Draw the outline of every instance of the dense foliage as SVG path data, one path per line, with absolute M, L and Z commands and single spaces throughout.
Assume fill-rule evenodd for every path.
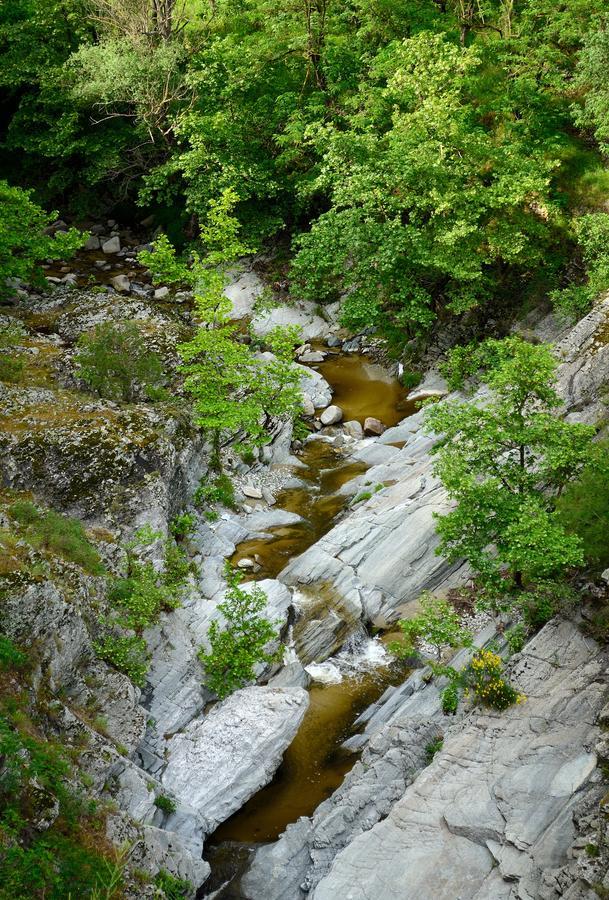
M 609 146 L 607 11 L 602 0 L 439 2 L 435 0 L 272 0 L 168 0 L 161 13 L 150 0 L 122 4 L 114 0 L 14 0 L 0 9 L 0 83 L 5 97 L 0 108 L 0 174 L 37 189 L 39 199 L 88 213 L 124 201 L 149 207 L 178 241 L 195 236 L 210 207 L 226 191 L 236 192 L 236 213 L 249 246 L 287 227 L 294 237 L 293 285 L 317 301 L 345 295 L 344 321 L 355 328 L 379 325 L 403 339 L 426 330 L 435 319 L 478 308 L 485 313 L 541 287 L 554 289 L 564 310 L 578 313 L 608 284 L 606 263 L 598 264 L 599 235 L 605 227 L 602 203 L 609 183 L 602 156 Z M 573 251 L 582 264 L 560 271 Z

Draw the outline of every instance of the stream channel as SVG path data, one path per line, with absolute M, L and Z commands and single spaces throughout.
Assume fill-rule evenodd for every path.
M 212 867 L 211 876 L 197 896 L 237 900 L 243 898 L 238 885 L 252 850 L 259 844 L 276 840 L 290 822 L 313 814 L 316 808 L 338 788 L 358 757 L 340 746 L 355 731 L 353 723 L 364 709 L 379 698 L 389 685 L 401 683 L 407 672 L 387 651 L 382 636 L 370 637 L 358 621 L 339 654 L 316 667 L 323 682 L 314 680 L 309 690 L 311 705 L 272 782 L 255 794 L 240 810 L 219 826 L 207 841 L 204 855 Z M 328 532 L 349 502 L 349 497 L 337 492 L 345 483 L 367 470 L 364 464 L 352 461 L 323 438 L 307 441 L 298 456 L 306 468 L 297 470 L 300 486 L 287 488 L 277 495 L 277 506 L 299 514 L 303 520 L 292 525 L 269 528 L 268 537 L 247 541 L 238 546 L 232 560 L 233 564 L 246 557 L 256 557 L 259 567 L 253 579 L 275 578 L 291 559 L 303 552 Z M 398 381 L 364 355 L 335 353 L 315 366 L 333 388 L 333 402 L 343 409 L 344 421 L 357 420 L 363 425 L 365 418 L 372 415 L 390 428 L 416 410 Z

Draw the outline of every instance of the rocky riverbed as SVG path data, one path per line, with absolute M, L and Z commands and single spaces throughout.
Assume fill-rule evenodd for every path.
M 607 690 L 605 653 L 570 621 L 551 621 L 511 663 L 511 677 L 528 701 L 500 717 L 467 710 L 449 722 L 439 709 L 438 688 L 419 669 L 403 682 L 381 658 L 374 667 L 374 691 L 358 664 L 349 672 L 344 648 L 352 639 L 369 640 L 368 629 L 390 627 L 426 589 L 445 591 L 469 577 L 466 569 L 437 557 L 434 515 L 447 509 L 445 493 L 431 473 L 430 438 L 412 399 L 446 390 L 434 371 L 408 399 L 391 374 L 378 372 L 369 359 L 347 355 L 362 348 L 341 331 L 332 307 L 321 317 L 313 305 L 280 303 L 271 309 L 257 308 L 263 285 L 254 267 L 247 266 L 228 289 L 236 317 L 251 316 L 260 335 L 276 324 L 296 323 L 303 326 L 302 377 L 311 436 L 294 446 L 290 429 L 276 429 L 273 444 L 251 463 L 228 456 L 237 487 L 238 512 L 223 510 L 215 523 L 199 515 L 187 548 L 197 568 L 182 606 L 145 633 L 152 664 L 143 692 L 95 657 L 95 620 L 104 603 L 100 581 L 70 572 L 68 592 L 49 581 L 12 589 L 5 605 L 7 634 L 36 640 L 39 651 L 38 683 L 48 685 L 55 702 L 53 727 L 68 746 L 87 745 L 80 762 L 97 796 L 114 804 L 107 831 L 113 842 L 131 841 L 134 864 L 153 873 L 163 867 L 213 895 L 256 900 L 446 898 L 591 899 L 592 885 L 606 881 L 606 859 L 582 852 L 604 826 L 597 802 L 606 793 L 598 763 L 609 756 L 601 731 Z M 111 565 L 120 537 L 144 522 L 166 531 L 169 518 L 186 507 L 206 464 L 208 450 L 177 409 L 134 404 L 128 412 L 76 392 L 69 372 L 74 340 L 95 322 L 128 317 L 145 320 L 169 365 L 189 311 L 155 296 L 153 289 L 116 242 L 87 251 L 103 255 L 104 291 L 71 288 L 64 276 L 51 296 L 22 295 L 18 315 L 25 328 L 24 349 L 40 362 L 26 388 L 3 387 L 2 473 L 5 485 L 46 498 L 100 530 Z M 259 671 L 259 682 L 211 706 L 197 657 L 224 593 L 223 566 L 228 557 L 257 579 L 268 597 L 268 617 L 280 623 L 287 650 L 283 664 Z M 277 840 L 254 849 L 255 815 L 265 816 L 263 789 L 276 791 L 275 776 L 325 688 L 340 698 L 357 693 L 335 738 L 340 758 L 324 797 L 312 790 L 313 806 L 294 808 L 291 823 L 283 803 L 281 829 L 266 818 L 262 840 Z M 560 386 L 570 418 L 594 422 L 605 412 L 609 375 L 609 300 L 569 331 L 548 318 L 524 323 L 529 332 L 559 342 Z M 231 883 L 209 882 L 206 843 L 223 822 L 234 829 L 236 866 L 221 869 Z M 248 802 L 259 803 L 247 831 L 234 818 Z M 94 727 L 89 708 L 104 710 L 104 729 Z M 441 736 L 445 744 L 430 762 L 428 747 Z M 479 645 L 493 638 L 492 627 L 481 625 Z M 169 796 L 175 809 L 162 809 L 155 800 Z M 130 285 L 111 282 L 124 273 Z M 297 782 L 303 770 L 287 767 Z

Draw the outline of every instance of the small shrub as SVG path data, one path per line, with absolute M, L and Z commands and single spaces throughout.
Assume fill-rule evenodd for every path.
M 598 846 L 589 842 L 585 847 L 586 852 L 589 857 L 594 858 L 598 858 L 600 855 L 600 850 Z
M 164 609 L 170 609 L 177 608 L 180 604 L 181 595 L 192 567 L 184 550 L 169 537 L 165 543 L 164 565 L 161 577 L 162 583 L 166 590 L 166 597 L 164 603 Z
M 168 795 L 159 795 L 155 797 L 154 805 L 163 812 L 168 815 L 172 814 L 176 811 L 177 807 L 176 801 Z
M 271 663 L 281 658 L 282 648 L 274 652 L 267 651 L 267 646 L 278 638 L 277 628 L 260 614 L 266 609 L 267 599 L 263 591 L 255 585 L 249 592 L 239 587 L 240 574 L 230 569 L 227 573 L 228 587 L 224 601 L 217 606 L 224 616 L 226 623 L 224 630 L 217 621 L 211 623 L 207 636 L 211 647 L 210 653 L 202 647 L 198 654 L 206 676 L 206 684 L 221 700 L 235 690 L 255 680 L 255 667 L 262 662 Z
M 94 643 L 94 650 L 100 658 L 128 676 L 136 686 L 143 687 L 145 683 L 145 677 L 148 671 L 148 654 L 145 640 L 137 635 L 122 636 L 108 635 L 100 641 Z
M 534 630 L 539 629 L 561 610 L 565 610 L 576 601 L 578 595 L 565 583 L 549 581 L 538 583 L 534 590 L 521 592 L 517 598 L 517 604 L 520 610 L 525 624 Z
M 409 390 L 413 389 L 419 385 L 423 378 L 422 373 L 414 370 L 410 370 L 406 369 L 400 377 L 400 381 L 403 387 Z
M 151 400 L 151 392 L 160 387 L 163 379 L 163 368 L 160 356 L 146 347 L 140 330 L 134 322 L 126 322 L 119 325 L 112 322 L 106 322 L 96 326 L 92 334 L 82 335 L 78 342 L 79 351 L 75 359 L 78 367 L 76 374 L 90 389 L 101 397 L 116 401 L 132 402 L 144 396 Z
M 519 622 L 507 630 L 504 635 L 511 654 L 519 653 L 523 649 L 527 636 L 527 629 L 524 622 Z
M 609 565 L 609 542 L 607 538 L 609 531 L 609 442 L 605 441 L 593 445 L 590 461 L 577 480 L 568 485 L 557 503 L 559 517 L 569 532 L 577 534 L 583 542 L 584 552 L 588 564 L 598 573 Z
M 80 521 L 62 515 L 52 510 L 42 511 L 29 501 L 17 501 L 8 508 L 9 516 L 25 529 L 24 538 L 35 548 L 48 551 L 78 565 L 91 575 L 103 575 L 105 571 L 97 551 L 88 539 L 84 527 Z
M 501 658 L 490 650 L 481 649 L 476 651 L 466 672 L 466 683 L 479 702 L 498 710 L 504 710 L 515 703 L 520 703 L 526 698 L 520 694 L 502 677 L 503 665 Z
M 170 524 L 170 533 L 177 539 L 187 538 L 194 530 L 196 526 L 196 518 L 193 514 L 187 513 L 182 513 L 175 517 Z
M 420 600 L 421 613 L 410 619 L 400 620 L 399 625 L 403 635 L 403 642 L 395 642 L 391 644 L 389 649 L 398 656 L 405 657 L 416 655 L 417 651 L 417 643 L 423 640 L 434 647 L 438 661 L 444 649 L 471 646 L 472 642 L 472 637 L 469 631 L 461 626 L 459 617 L 452 605 L 443 599 L 428 593 L 423 595 Z
M 172 875 L 165 870 L 160 870 L 155 879 L 155 886 L 162 892 L 162 896 L 168 900 L 181 900 L 191 894 L 194 889 L 193 885 L 189 882 Z
M 352 502 L 353 505 L 369 500 L 372 496 L 372 492 L 368 491 L 364 491 L 357 494 L 354 498 Z
M 6 670 L 23 668 L 27 661 L 27 656 L 17 648 L 7 636 L 0 634 L 0 669 Z
M 12 324 L 8 326 L 0 326 L 0 381 L 11 383 L 15 383 L 20 380 L 24 367 L 24 361 L 21 357 L 13 355 L 11 351 L 18 344 L 23 333 L 21 328 L 17 325 Z
M 8 514 L 12 519 L 22 525 L 29 525 L 41 519 L 41 511 L 31 501 L 16 501 L 8 508 Z
M 128 578 L 116 580 L 112 585 L 109 592 L 109 599 L 113 606 L 120 608 L 125 613 L 120 620 L 121 626 L 132 629 L 139 634 L 147 627 L 156 621 L 160 612 L 164 605 L 166 597 L 165 591 L 159 586 L 157 573 L 152 565 L 148 563 L 140 566 L 138 573 Z
M 219 504 L 231 509 L 236 509 L 235 492 L 234 486 L 228 475 L 221 473 L 212 480 L 207 476 L 203 477 L 193 496 L 193 502 L 197 507 L 201 507 L 215 504 Z
M 459 701 L 459 690 L 457 685 L 453 683 L 449 683 L 443 690 L 441 694 L 441 702 L 442 710 L 445 715 L 453 715 L 457 712 Z
M 425 748 L 425 751 L 428 762 L 431 763 L 435 755 L 442 749 L 443 745 L 443 738 L 437 737 L 428 743 Z

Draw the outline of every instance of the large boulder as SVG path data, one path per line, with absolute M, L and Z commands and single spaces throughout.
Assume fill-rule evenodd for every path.
M 321 413 L 320 420 L 322 425 L 326 426 L 336 424 L 342 421 L 343 415 L 342 409 L 336 405 L 330 405 Z
M 330 404 L 332 396 L 332 389 L 326 380 L 317 370 L 296 364 L 297 369 L 301 372 L 300 385 L 299 385 L 304 397 L 309 399 L 314 409 L 326 407 Z
M 367 417 L 364 422 L 364 431 L 366 435 L 381 436 L 386 429 L 386 426 L 378 419 L 374 417 Z
M 103 254 L 115 254 L 119 252 L 121 248 L 120 238 L 117 236 L 112 236 L 103 243 L 101 247 Z
M 231 303 L 230 318 L 235 319 L 243 319 L 252 315 L 256 301 L 261 295 L 264 289 L 264 284 L 261 278 L 254 270 L 233 272 L 229 284 L 224 288 L 224 293 Z
M 254 686 L 237 691 L 213 709 L 205 718 L 191 722 L 183 731 L 172 736 L 167 743 L 168 764 L 162 776 L 163 786 L 184 803 L 200 813 L 204 820 L 206 833 L 210 833 L 272 779 L 285 751 L 295 735 L 308 706 L 308 693 L 301 688 L 260 687 Z
M 316 313 L 316 305 L 308 300 L 288 305 L 280 305 L 258 313 L 252 321 L 252 329 L 258 336 L 265 336 L 277 326 L 298 326 L 301 330 L 301 336 L 304 341 L 316 340 L 324 337 L 329 329 L 328 323 Z

